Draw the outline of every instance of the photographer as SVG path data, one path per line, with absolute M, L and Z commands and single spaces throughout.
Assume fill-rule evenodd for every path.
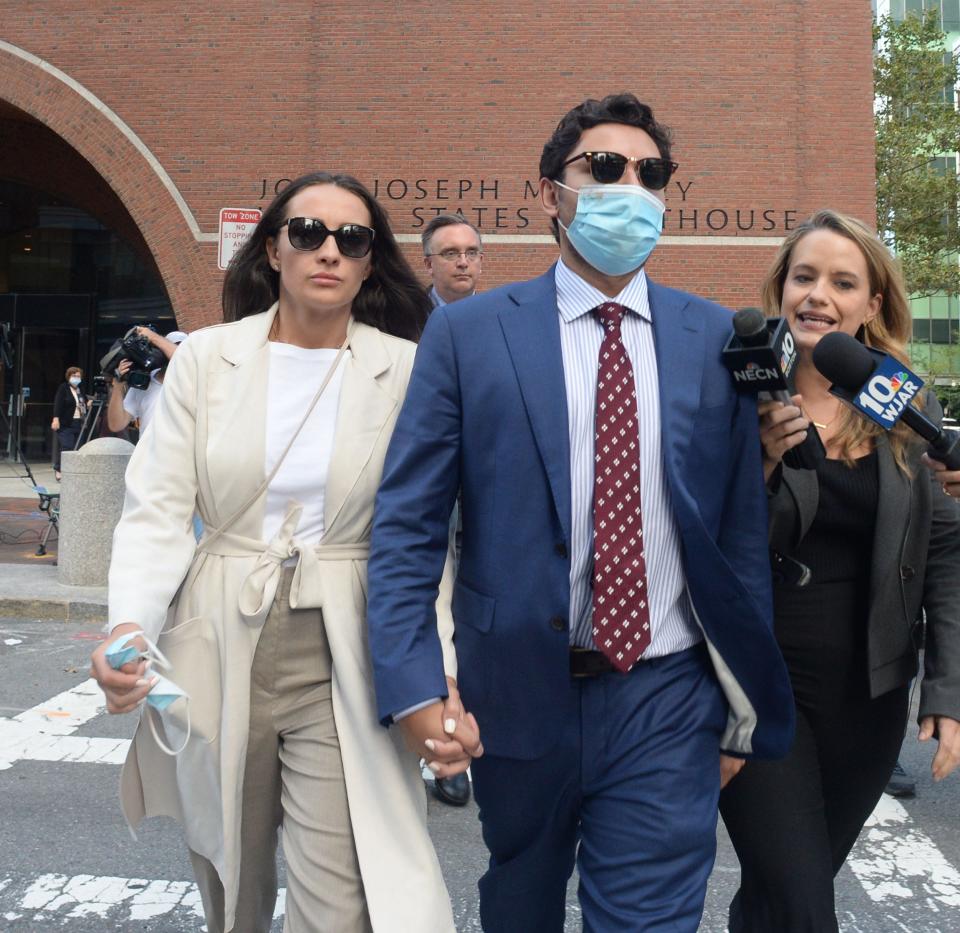
M 164 338 L 148 327 L 136 327 L 136 335 L 145 339 L 164 354 L 166 358 L 163 366 L 151 372 L 149 384 L 143 389 L 125 386 L 127 374 L 135 365 L 131 359 L 125 358 L 118 363 L 111 391 L 107 414 L 107 426 L 112 433 L 122 431 L 135 419 L 139 420 L 141 436 L 147 427 L 161 391 L 166 366 L 187 334 L 181 331 L 173 331 Z

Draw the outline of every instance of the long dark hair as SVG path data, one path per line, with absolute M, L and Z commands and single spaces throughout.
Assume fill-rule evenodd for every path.
M 364 202 L 370 213 L 375 234 L 372 253 L 371 272 L 352 303 L 352 316 L 358 321 L 375 327 L 388 334 L 413 340 L 418 339 L 431 309 L 429 297 L 403 256 L 390 228 L 386 212 L 363 184 L 350 175 L 342 173 L 316 172 L 299 177 L 278 194 L 262 216 L 254 232 L 231 261 L 224 280 L 222 298 L 224 321 L 231 322 L 265 310 L 279 299 L 279 273 L 270 266 L 266 252 L 266 239 L 278 235 L 289 201 L 303 189 L 318 185 L 335 185 L 354 194 Z

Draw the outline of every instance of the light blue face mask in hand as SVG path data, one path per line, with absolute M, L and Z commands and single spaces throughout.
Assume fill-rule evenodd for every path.
M 171 665 L 156 645 L 140 631 L 135 631 L 119 637 L 106 648 L 105 656 L 112 669 L 119 669 L 125 664 L 144 659 L 151 660 L 154 668 L 159 667 L 170 671 Z M 146 703 L 160 714 L 181 697 L 188 705 L 191 699 L 186 692 L 162 674 L 156 672 L 157 681 L 146 696 Z M 190 737 L 190 718 L 188 709 L 186 736 L 180 748 L 176 750 L 171 750 L 159 736 L 152 718 L 148 715 L 148 720 L 153 736 L 161 750 L 172 756 L 176 756 L 185 749 Z M 143 652 L 129 642 L 139 636 L 147 643 L 147 651 Z

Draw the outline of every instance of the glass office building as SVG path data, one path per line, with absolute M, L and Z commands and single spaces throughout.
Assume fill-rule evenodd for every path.
M 911 356 L 916 368 L 925 375 L 933 375 L 937 381 L 955 385 L 960 384 L 960 296 L 939 294 L 934 296 L 914 297 L 911 301 L 913 316 L 913 341 L 910 348 Z M 960 0 L 877 0 L 875 6 L 878 17 L 889 15 L 898 21 L 911 14 L 919 14 L 934 8 L 939 12 L 941 25 L 946 35 L 945 46 L 956 54 L 960 45 Z M 940 170 L 956 172 L 958 167 L 957 154 L 953 153 L 938 160 Z M 947 89 L 947 97 L 956 105 L 956 89 Z

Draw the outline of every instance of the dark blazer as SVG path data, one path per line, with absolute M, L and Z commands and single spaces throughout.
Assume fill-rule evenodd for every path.
M 57 389 L 55 395 L 53 405 L 53 417 L 58 418 L 62 429 L 68 427 L 72 424 L 74 411 L 76 407 L 76 403 L 73 395 L 71 391 L 71 387 L 67 382 L 63 382 Z M 78 394 L 83 392 L 82 386 L 78 388 Z
M 897 467 L 885 435 L 877 440 L 879 487 L 877 519 L 872 556 L 868 626 L 868 658 L 871 695 L 875 697 L 910 681 L 918 672 L 918 648 L 924 641 L 924 615 L 926 620 L 924 675 L 921 687 L 920 715 L 945 715 L 960 721 L 960 505 L 948 496 L 920 459 L 924 447 L 918 444 L 910 451 L 911 480 Z M 790 555 L 808 531 L 818 508 L 819 488 L 816 472 L 783 467 L 781 483 L 770 499 L 770 541 L 772 547 Z M 939 425 L 941 409 L 933 395 L 928 393 L 927 415 Z
M 453 596 L 458 682 L 466 707 L 477 715 L 485 747 L 491 754 L 530 759 L 547 754 L 578 701 L 569 676 L 570 463 L 566 396 L 553 268 L 543 276 L 449 304 L 433 311 L 420 343 L 406 399 L 393 434 L 378 495 L 368 573 L 368 623 L 380 717 L 386 722 L 396 713 L 446 692 L 434 607 L 446 550 L 448 521 L 460 487 L 464 519 L 461 559 Z M 755 400 L 735 393 L 720 351 L 731 330 L 731 312 L 703 299 L 650 283 L 649 296 L 658 365 L 663 461 L 680 538 L 691 600 L 731 710 L 722 747 L 746 756 L 784 755 L 793 734 L 793 701 L 785 668 L 772 633 L 772 599 L 766 537 L 767 518 Z

